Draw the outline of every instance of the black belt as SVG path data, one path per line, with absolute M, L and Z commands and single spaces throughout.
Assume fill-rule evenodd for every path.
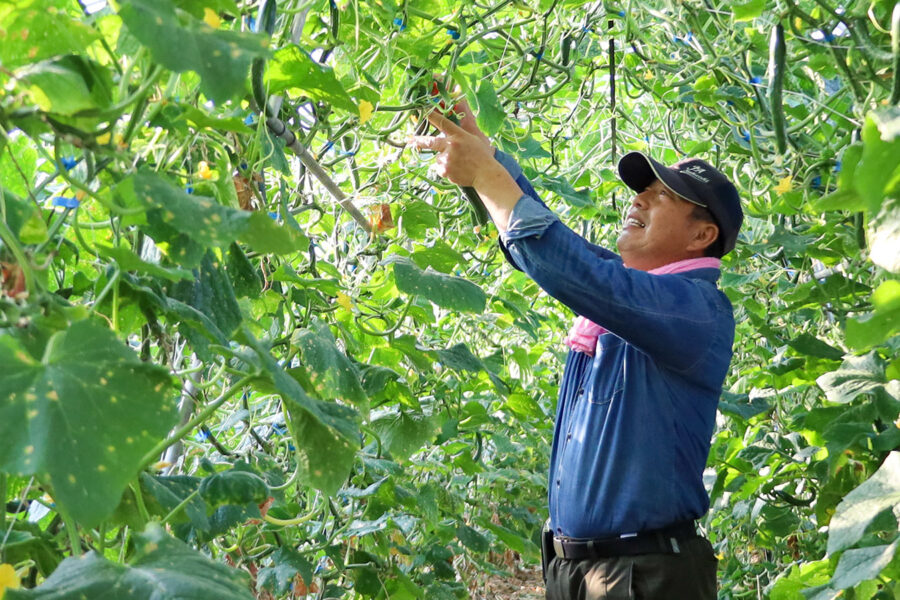
M 552 536 L 552 546 L 556 556 L 565 559 L 605 558 L 609 557 L 659 553 L 680 553 L 679 541 L 683 541 L 698 537 L 694 520 L 677 523 L 664 528 L 606 538 L 587 539 Z M 545 532 L 551 536 L 553 532 Z

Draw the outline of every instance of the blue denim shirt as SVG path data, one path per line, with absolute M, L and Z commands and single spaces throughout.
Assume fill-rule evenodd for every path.
M 594 538 L 654 529 L 703 516 L 710 506 L 702 478 L 709 451 L 719 396 L 731 360 L 734 335 L 733 309 L 727 297 L 717 287 L 718 269 L 697 269 L 679 274 L 655 275 L 624 267 L 618 255 L 590 243 L 561 223 L 541 200 L 513 158 L 499 152 L 495 155 L 525 192 L 512 211 L 507 231 L 501 235 L 500 245 L 511 264 L 526 273 L 552 297 L 609 331 L 599 337 L 595 356 L 569 351 L 559 394 L 549 477 L 549 504 L 551 524 L 557 534 L 576 538 Z

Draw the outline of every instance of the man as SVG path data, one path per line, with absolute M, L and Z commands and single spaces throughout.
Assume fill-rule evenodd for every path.
M 415 147 L 437 151 L 437 173 L 462 186 L 472 186 L 478 191 L 500 232 L 501 246 L 509 261 L 578 315 L 567 341 L 570 347 L 560 388 L 549 478 L 550 529 L 544 536 L 544 572 L 549 600 L 587 599 L 703 600 L 716 598 L 716 559 L 709 541 L 697 534 L 694 521 L 708 511 L 709 500 L 702 481 L 720 392 L 731 358 L 734 333 L 733 308 L 717 286 L 719 257 L 733 249 L 743 217 L 736 188 L 718 171 L 699 159 L 688 159 L 669 168 L 639 153 L 629 153 L 618 164 L 619 175 L 635 193 L 616 243 L 621 256 L 589 243 L 569 229 L 542 202 L 513 159 L 493 150 L 463 102 L 461 127 L 436 113 L 428 118 L 441 132 L 440 137 L 412 136 Z

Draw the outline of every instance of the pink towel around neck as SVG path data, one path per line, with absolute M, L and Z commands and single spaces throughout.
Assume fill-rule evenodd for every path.
M 572 350 L 586 353 L 590 356 L 594 356 L 597 340 L 600 335 L 607 332 L 606 329 L 584 317 L 579 316 L 574 321 L 565 342 Z M 720 268 L 721 260 L 713 257 L 701 257 L 703 258 L 688 259 L 668 264 L 649 271 L 650 274 L 659 275 L 678 273 L 701 268 Z

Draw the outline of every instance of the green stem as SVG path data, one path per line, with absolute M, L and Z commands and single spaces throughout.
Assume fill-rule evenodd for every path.
M 0 471 L 0 501 L 5 505 L 7 500 L 6 496 L 7 492 L 7 475 Z M 5 527 L 6 511 L 5 506 L 0 506 L 0 540 L 4 539 L 5 535 Z M 0 562 L 4 561 L 3 560 L 2 546 L 0 546 Z
M 63 521 L 72 549 L 73 556 L 78 557 L 82 555 L 81 540 L 77 530 L 77 525 L 68 513 L 68 511 L 58 506 L 56 507 Z
M 166 449 L 173 444 L 179 441 L 193 429 L 208 418 L 222 405 L 234 395 L 245 387 L 257 376 L 255 375 L 246 375 L 230 388 L 218 399 L 204 408 L 201 412 L 197 413 L 192 419 L 177 429 L 174 433 L 164 440 L 160 442 L 143 457 L 141 464 L 142 469 L 158 460 L 158 456 Z
M 199 488 L 195 490 L 190 494 L 167 514 L 162 520 L 162 523 L 167 523 L 170 519 L 176 515 L 195 497 L 199 494 Z
M 136 484 L 136 482 L 132 482 L 129 486 L 135 497 L 135 503 L 142 518 L 146 522 L 150 522 L 150 516 L 143 499 L 140 484 Z

